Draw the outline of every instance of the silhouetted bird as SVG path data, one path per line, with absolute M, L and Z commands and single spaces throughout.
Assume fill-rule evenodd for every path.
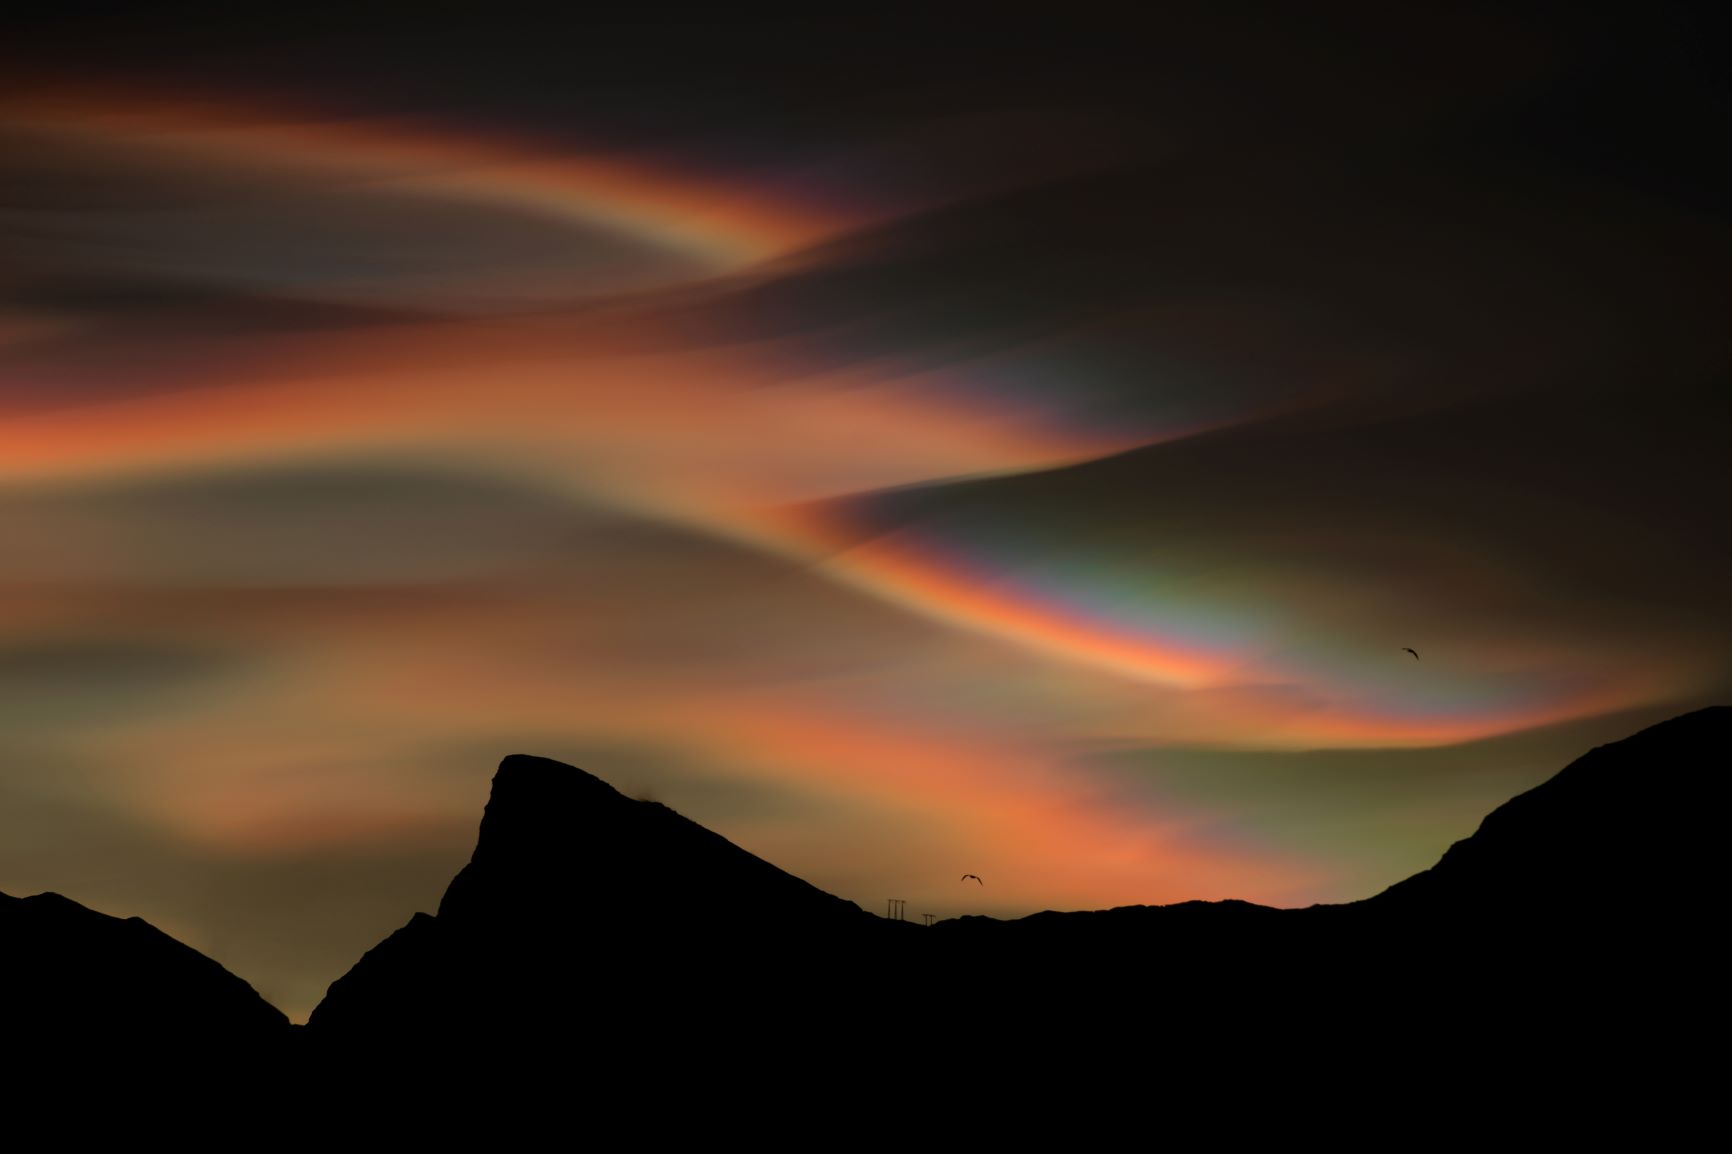
M 977 882 L 977 884 L 983 885 L 984 884 L 981 880 L 978 875 L 972 874 L 964 874 L 960 880 L 967 880 L 971 878 Z
M 1419 660 L 1419 656 L 1413 648 L 1404 647 L 1403 651 L 1407 652 L 1414 656 L 1415 660 Z

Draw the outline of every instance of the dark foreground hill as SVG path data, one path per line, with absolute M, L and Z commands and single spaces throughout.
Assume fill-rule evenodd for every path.
M 335 982 L 303 1031 L 294 1031 L 239 978 L 140 921 L 108 918 L 55 895 L 0 899 L 0 952 L 12 1052 L 119 1053 L 215 1061 L 300 1101 L 313 1118 L 364 1117 L 407 1134 L 464 1122 L 497 1139 L 505 1123 L 581 1111 L 656 1127 L 784 1130 L 812 1112 L 871 1112 L 877 1094 L 892 1094 L 923 1117 L 963 1107 L 977 1123 L 1076 1137 L 1088 1103 L 1211 1103 L 1229 1130 L 1250 1115 L 1349 1101 L 1415 1110 L 1426 1125 L 1516 1099 L 1571 1112 L 1707 1092 L 1691 1039 L 1718 1032 L 1713 910 L 1720 907 L 1719 783 L 1732 743 L 1732 708 L 1687 714 L 1586 754 L 1547 782 L 1501 806 L 1432 868 L 1362 902 L 1289 911 L 1230 901 L 946 921 L 930 928 L 881 919 L 793 877 L 657 803 L 628 799 L 594 776 L 553 761 L 513 755 L 499 766 L 475 851 L 432 915 L 417 914 Z M 806 1135 L 827 1144 L 843 1135 L 833 1124 Z M 1641 1121 L 1663 1131 L 1676 1108 Z
M 1179 1086 L 1293 1064 L 1294 1077 L 1343 1052 L 1361 1081 L 1431 1070 L 1466 1043 L 1483 1075 L 1548 1077 L 1567 1067 L 1585 1087 L 1624 1063 L 1594 1064 L 1610 1045 L 1651 1045 L 1656 1011 L 1688 987 L 1711 881 L 1703 862 L 1704 797 L 1732 742 L 1732 708 L 1691 713 L 1587 754 L 1548 782 L 1499 808 L 1435 867 L 1365 902 L 1292 911 L 1228 902 L 942 922 L 930 929 L 882 920 L 812 888 L 655 803 L 630 800 L 579 769 L 519 756 L 502 763 L 473 861 L 453 881 L 436 916 L 418 915 L 334 984 L 306 1031 L 321 1061 L 394 1054 L 395 1068 L 465 1066 L 477 1079 L 574 1078 L 596 1093 L 632 1096 L 651 1086 L 738 1092 L 743 1081 L 815 1096 L 888 1078 L 927 1089 L 968 1084 L 996 1099 L 1027 1077 L 1080 1094 L 1136 1074 Z
M 1732 707 L 1699 710 L 1643 730 L 1630 738 L 1595 748 L 1540 785 L 1508 801 L 1484 819 L 1474 835 L 1453 845 L 1436 865 L 1357 905 L 1382 916 L 1447 918 L 1456 923 L 1493 920 L 1566 933 L 1575 928 L 1634 920 L 1669 922 L 1674 933 L 1698 922 L 1706 910 L 1723 902 L 1723 779 L 1732 765 Z
M 15 1124 L 0 1140 L 21 1138 L 24 1119 L 58 1127 L 57 1135 L 43 1135 L 58 1144 L 91 1132 L 89 1127 L 124 1100 L 148 1099 L 156 1109 L 173 1107 L 182 1137 L 202 1132 L 214 1109 L 226 1112 L 274 1097 L 280 1075 L 291 1059 L 293 1034 L 287 1018 L 221 965 L 136 917 L 123 919 L 95 912 L 57 893 L 20 898 L 0 894 L 0 1065 L 8 1085 L 7 1113 Z M 62 1115 L 47 1108 L 60 1095 L 78 1100 L 80 1110 Z
M 876 934 L 881 920 L 778 869 L 661 804 L 628 799 L 599 779 L 561 763 L 516 754 L 504 760 L 496 773 L 473 858 L 452 881 L 435 916 L 418 914 L 334 983 L 309 1022 L 309 1034 L 378 1047 L 414 1038 L 419 1048 L 462 1035 L 506 1036 L 514 1029 L 592 1028 L 605 1017 L 657 1014 L 671 1027 L 732 1014 L 742 999 L 784 999 L 799 983 L 798 970 L 839 966 L 823 952 Z

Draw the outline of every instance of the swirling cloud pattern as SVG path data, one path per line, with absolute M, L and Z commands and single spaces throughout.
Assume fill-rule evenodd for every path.
M 297 40 L 246 49 L 258 70 L 36 67 L 0 95 L 0 793 L 0 889 L 55 889 L 154 921 L 223 959 L 299 1015 L 365 946 L 435 896 L 468 849 L 492 761 L 517 749 L 562 758 L 671 804 L 811 880 L 872 908 L 890 893 L 940 915 L 1231 897 L 1291 904 L 1356 898 L 1425 865 L 1489 809 L 1593 742 L 1726 692 L 1725 398 L 1728 225 L 1693 193 L 1714 175 L 1672 167 L 1605 168 L 1524 137 L 1554 115 L 1518 51 L 1487 56 L 1474 92 L 1450 97 L 1418 47 L 1403 74 L 1300 38 L 1386 102 L 1320 86 L 1292 105 L 1244 104 L 1300 67 L 1275 53 L 1242 91 L 1176 57 L 1129 92 L 1103 82 L 1006 98 L 1024 80 L 974 60 L 986 88 L 946 89 L 937 49 L 910 49 L 907 100 L 799 110 L 768 63 L 751 76 L 673 32 L 679 101 L 632 103 L 630 69 L 556 83 L 526 47 L 524 89 L 442 99 L 403 71 L 390 99 L 336 60 L 317 99 L 295 83 Z M 800 75 L 832 98 L 859 78 Z M 413 38 L 436 75 L 452 46 Z M 1439 29 L 1463 53 L 1489 40 Z

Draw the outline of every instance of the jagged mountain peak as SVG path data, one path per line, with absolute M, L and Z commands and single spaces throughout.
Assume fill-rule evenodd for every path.
M 452 882 L 439 906 L 439 918 L 515 924 L 519 929 L 581 909 L 620 920 L 665 919 L 669 910 L 696 921 L 736 920 L 743 908 L 774 909 L 780 918 L 863 916 L 856 906 L 828 894 L 736 846 L 726 838 L 656 802 L 629 798 L 596 776 L 552 759 L 514 753 L 502 760 L 495 775 L 472 859 Z

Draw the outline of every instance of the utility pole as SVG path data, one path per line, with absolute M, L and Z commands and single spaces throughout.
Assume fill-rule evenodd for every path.
M 925 925 L 929 927 L 934 924 L 935 915 L 931 913 L 923 913 L 922 917 Z
M 888 899 L 887 919 L 900 921 L 905 920 L 905 909 L 906 903 L 905 899 Z

